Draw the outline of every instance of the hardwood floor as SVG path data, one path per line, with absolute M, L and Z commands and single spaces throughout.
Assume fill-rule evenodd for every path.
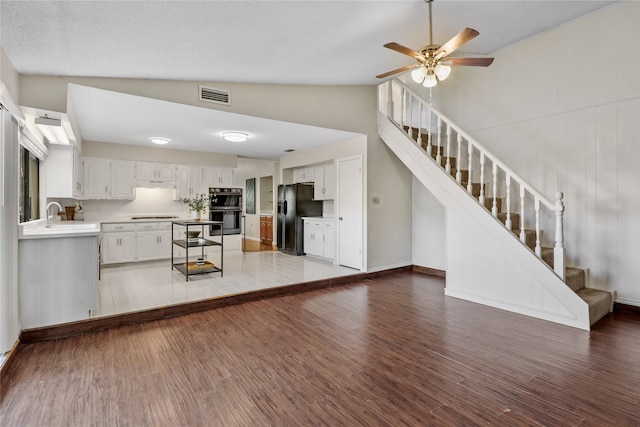
M 640 320 L 636 314 L 616 313 L 606 316 L 590 333 L 443 296 L 444 280 L 414 273 L 402 273 L 365 280 L 349 285 L 259 301 L 60 340 L 21 345 L 15 359 L 2 379 L 0 424 L 4 426 L 215 426 L 345 426 L 558 425 L 639 426 L 640 420 Z

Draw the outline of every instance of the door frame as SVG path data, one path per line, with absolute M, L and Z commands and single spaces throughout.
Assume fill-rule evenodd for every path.
M 340 265 L 340 252 L 341 226 L 339 218 L 341 194 L 340 193 L 340 163 L 355 160 L 360 160 L 360 164 L 362 171 L 361 176 L 362 180 L 361 185 L 361 199 L 362 219 L 361 266 L 360 271 L 367 272 L 367 244 L 368 240 L 367 212 L 367 182 L 366 163 L 362 154 L 345 157 L 336 159 L 336 197 L 335 201 L 336 205 L 336 224 L 335 263 Z

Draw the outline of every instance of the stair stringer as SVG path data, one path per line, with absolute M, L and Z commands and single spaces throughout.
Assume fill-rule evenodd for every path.
M 513 312 L 586 330 L 590 330 L 589 311 L 587 303 L 568 287 L 552 270 L 473 198 L 405 133 L 383 114 L 378 111 L 378 124 L 379 136 L 416 177 L 446 208 L 446 253 L 447 263 L 445 295 L 454 297 Z

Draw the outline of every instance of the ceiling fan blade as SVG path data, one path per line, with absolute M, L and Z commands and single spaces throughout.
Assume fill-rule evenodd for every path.
M 389 76 L 395 74 L 409 70 L 420 66 L 420 64 L 412 64 L 414 65 L 410 65 L 381 74 L 376 76 L 376 78 L 384 78 Z
M 449 65 L 462 66 L 482 66 L 486 67 L 492 64 L 495 58 L 468 58 L 452 57 L 448 57 L 441 62 Z
M 465 28 L 458 33 L 458 34 L 448 41 L 438 49 L 435 53 L 435 59 L 439 59 L 444 57 L 450 54 L 469 41 L 479 35 L 479 32 L 473 29 L 469 28 Z
M 419 52 L 413 50 L 404 46 L 394 42 L 391 42 L 384 45 L 384 47 L 394 50 L 398 52 L 412 57 L 418 60 L 423 61 L 426 59 L 424 55 Z

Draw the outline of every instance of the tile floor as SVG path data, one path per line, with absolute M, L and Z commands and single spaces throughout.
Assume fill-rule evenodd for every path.
M 172 270 L 170 260 L 164 260 L 134 263 L 111 267 L 102 267 L 99 285 L 98 308 L 92 312 L 92 317 L 97 317 L 147 309 L 221 296 L 327 278 L 359 273 L 359 270 L 339 266 L 304 256 L 292 256 L 275 251 L 253 252 L 224 252 L 224 277 L 217 273 L 189 276 L 189 282 L 185 281 L 184 275 L 177 270 Z

